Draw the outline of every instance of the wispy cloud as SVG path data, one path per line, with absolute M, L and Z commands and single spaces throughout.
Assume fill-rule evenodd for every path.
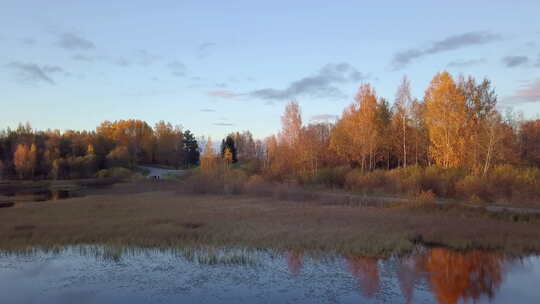
M 431 55 L 454 50 L 471 46 L 488 44 L 489 43 L 502 40 L 503 39 L 502 35 L 485 32 L 469 32 L 461 34 L 450 36 L 441 40 L 433 42 L 427 47 L 423 48 L 413 48 L 402 51 L 395 54 L 391 62 L 391 66 L 395 71 L 403 68 L 415 60 Z
M 505 99 L 506 102 L 516 102 L 520 103 L 533 102 L 540 102 L 540 78 L 527 82 L 523 85 L 511 96 Z
M 136 57 L 137 57 L 135 61 L 140 65 L 143 66 L 149 66 L 153 64 L 162 59 L 161 56 L 151 53 L 146 50 L 142 49 L 144 50 L 137 50 L 136 53 Z
M 285 100 L 294 98 L 301 95 L 305 95 L 313 97 L 341 97 L 344 95 L 337 85 L 352 82 L 357 82 L 365 79 L 368 77 L 347 63 L 340 63 L 338 64 L 328 64 L 324 66 L 312 76 L 305 77 L 289 84 L 286 88 L 282 89 L 266 88 L 253 91 L 249 93 L 250 96 L 266 100 Z
M 202 112 L 209 112 L 207 113 L 213 112 L 217 112 L 213 109 L 208 108 L 204 108 L 199 110 Z
M 334 121 L 338 119 L 339 117 L 338 115 L 328 114 L 318 114 L 320 115 L 315 115 L 311 116 L 310 120 L 316 122 L 325 122 Z
M 217 123 L 213 123 L 213 125 L 218 126 L 234 126 L 236 125 L 232 123 L 220 122 L 215 122 Z
M 126 67 L 131 66 L 131 62 L 127 59 L 123 57 L 120 57 L 112 59 L 112 62 L 116 65 L 120 67 Z
M 210 42 L 206 42 L 201 44 L 200 44 L 197 49 L 197 56 L 199 59 L 203 59 L 211 55 L 212 52 L 216 45 L 216 43 Z
M 222 89 L 209 91 L 208 94 L 211 96 L 231 99 L 241 97 L 249 97 L 266 100 L 269 105 L 274 101 L 293 99 L 299 96 L 322 97 L 336 97 L 343 98 L 345 95 L 338 86 L 342 84 L 361 81 L 367 79 L 368 76 L 360 72 L 350 64 L 346 63 L 341 63 L 335 64 L 331 63 L 325 65 L 314 74 L 292 82 L 284 88 L 280 89 L 272 88 L 264 88 L 255 90 L 245 93 L 237 93 L 233 91 Z
M 217 97 L 229 99 L 236 98 L 241 96 L 244 94 L 239 94 L 229 90 L 223 90 L 219 89 L 221 90 L 212 90 L 208 92 L 209 95 L 213 97 Z
M 94 57 L 85 55 L 83 54 L 76 54 L 71 57 L 71 58 L 76 61 L 92 62 L 96 59 Z
M 465 67 L 482 64 L 487 62 L 487 60 L 485 59 L 473 59 L 469 60 L 456 60 L 451 62 L 446 66 L 451 67 Z
M 525 65 L 529 62 L 529 58 L 526 56 L 506 56 L 501 60 L 506 67 L 511 68 L 520 66 Z
M 167 65 L 167 66 L 171 71 L 173 75 L 179 77 L 183 77 L 186 75 L 187 69 L 186 65 L 178 61 L 173 61 L 168 64 Z
M 63 72 L 65 71 L 59 66 L 45 65 L 40 66 L 40 65 L 34 63 L 12 62 L 4 66 L 15 71 L 20 79 L 25 82 L 29 82 L 38 83 L 43 82 L 54 85 L 55 83 L 51 75 L 51 74 Z
M 36 40 L 36 39 L 30 37 L 26 37 L 21 39 L 20 40 L 21 44 L 25 45 L 26 46 L 30 46 L 35 45 L 37 41 Z
M 59 40 L 57 44 L 61 47 L 68 50 L 81 51 L 90 50 L 96 48 L 93 42 L 78 35 L 73 33 L 65 33 L 59 36 Z

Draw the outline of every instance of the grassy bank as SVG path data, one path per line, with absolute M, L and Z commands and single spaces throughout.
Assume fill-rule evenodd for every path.
M 364 207 L 327 201 L 310 201 L 286 200 L 270 196 L 265 197 L 185 194 L 176 191 L 177 183 L 171 182 L 154 183 L 140 182 L 118 185 L 109 189 L 102 189 L 89 196 L 61 201 L 21 204 L 14 207 L 0 210 L 0 249 L 15 249 L 33 246 L 47 246 L 81 244 L 101 244 L 161 247 L 181 247 L 205 245 L 262 248 L 309 250 L 372 255 L 384 255 L 407 252 L 416 244 L 442 245 L 457 249 L 484 248 L 516 253 L 540 252 L 540 221 L 535 216 L 522 221 L 504 217 L 496 218 L 485 212 L 463 208 L 403 206 L 399 204 L 390 208 Z

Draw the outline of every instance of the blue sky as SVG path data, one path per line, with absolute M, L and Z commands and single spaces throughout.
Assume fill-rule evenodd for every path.
M 277 131 L 284 105 L 290 98 L 300 101 L 305 122 L 341 114 L 343 108 L 351 102 L 359 84 L 370 82 L 380 95 L 392 100 L 401 78 L 406 75 L 410 78 L 414 96 L 421 98 L 433 75 L 445 69 L 456 75 L 460 73 L 491 79 L 498 94 L 501 106 L 510 106 L 531 118 L 538 117 L 540 110 L 540 1 L 501 1 L 341 1 L 334 4 L 328 1 L 138 1 L 12 1 L 2 0 L 0 7 L 0 129 L 27 121 L 39 129 L 92 129 L 102 121 L 133 118 L 145 120 L 152 124 L 160 120 L 166 120 L 192 130 L 197 134 L 219 138 L 232 131 L 249 129 L 260 139 Z

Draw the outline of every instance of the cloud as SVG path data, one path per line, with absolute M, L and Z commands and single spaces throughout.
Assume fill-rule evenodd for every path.
M 30 46 L 35 45 L 37 41 L 33 38 L 27 37 L 20 39 L 21 44 L 28 46 Z
M 488 44 L 492 42 L 499 41 L 503 39 L 501 35 L 484 32 L 470 32 L 451 36 L 441 40 L 433 42 L 427 48 L 414 48 L 402 51 L 395 54 L 392 60 L 391 65 L 394 70 L 398 70 L 406 66 L 415 60 L 423 57 L 440 53 L 459 49 L 471 46 Z
M 217 112 L 213 109 L 205 108 L 199 110 L 202 112 Z
M 506 56 L 501 60 L 506 67 L 511 68 L 527 64 L 529 62 L 529 58 L 526 56 Z
M 285 100 L 294 98 L 301 95 L 305 95 L 313 97 L 340 97 L 344 95 L 340 89 L 336 85 L 364 80 L 368 77 L 347 63 L 340 63 L 338 64 L 328 64 L 322 67 L 318 72 L 311 76 L 305 77 L 289 84 L 286 88 L 282 89 L 266 88 L 253 91 L 247 95 L 265 100 Z
M 112 60 L 112 62 L 116 65 L 120 67 L 126 67 L 131 66 L 131 62 L 127 59 L 122 57 L 119 57 Z
M 229 90 L 225 90 L 219 89 L 221 90 L 213 90 L 208 92 L 209 95 L 213 97 L 218 97 L 223 98 L 230 99 L 242 96 L 244 94 L 239 94 L 231 91 Z
M 219 88 L 226 88 L 227 86 L 227 84 L 223 82 L 221 83 L 216 83 L 215 86 Z
M 81 54 L 76 54 L 71 57 L 72 59 L 77 61 L 92 62 L 94 61 L 94 57 L 89 56 Z
M 73 33 L 65 33 L 60 36 L 59 42 L 58 40 L 58 45 L 63 48 L 69 50 L 83 51 L 87 50 L 94 49 L 95 47 L 94 43 Z
M 482 64 L 488 62 L 484 59 L 473 59 L 469 60 L 456 60 L 451 62 L 446 66 L 451 67 L 467 67 L 469 66 Z
M 523 85 L 511 96 L 505 99 L 510 102 L 519 102 L 523 103 L 528 102 L 540 102 L 540 78 L 528 82 Z
M 12 62 L 4 66 L 17 72 L 19 78 L 23 81 L 39 83 L 39 82 L 43 82 L 54 85 L 56 83 L 51 76 L 51 74 L 62 72 L 64 71 L 61 67 L 57 66 L 46 65 L 40 66 L 34 63 Z
M 536 64 L 534 66 L 536 67 L 540 67 L 540 55 L 539 53 Z
M 197 51 L 198 51 L 198 55 L 196 56 L 200 59 L 203 59 L 211 55 L 212 52 L 216 45 L 216 43 L 208 42 L 207 42 L 199 45 Z
M 213 123 L 213 125 L 218 126 L 235 126 L 235 124 L 231 123 L 219 122 L 215 122 L 217 123 Z
M 160 60 L 161 60 L 161 56 L 156 55 L 149 52 L 145 50 L 137 50 L 136 53 L 137 59 L 136 61 L 139 65 L 144 66 L 148 66 Z
M 338 119 L 339 117 L 338 115 L 328 114 L 318 114 L 320 115 L 315 115 L 311 116 L 310 120 L 312 121 L 323 122 L 334 121 Z
M 182 77 L 186 75 L 187 68 L 186 65 L 178 61 L 173 61 L 168 64 L 167 65 L 168 68 L 171 69 L 173 75 L 178 77 Z

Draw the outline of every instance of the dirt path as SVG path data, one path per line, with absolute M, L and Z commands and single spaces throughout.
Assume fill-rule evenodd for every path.
M 169 175 L 182 175 L 187 171 L 183 170 L 180 170 L 166 169 L 154 167 L 146 166 L 138 166 L 139 168 L 150 171 L 149 172 L 148 177 L 151 178 L 155 177 L 161 179 L 165 178 Z

